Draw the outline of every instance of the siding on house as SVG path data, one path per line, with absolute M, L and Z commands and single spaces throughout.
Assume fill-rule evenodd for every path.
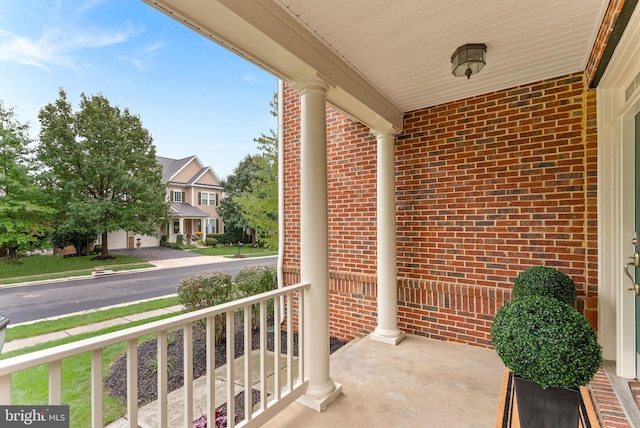
M 404 118 L 404 132 L 395 138 L 396 180 L 399 329 L 410 333 L 486 347 L 491 346 L 489 329 L 497 309 L 510 299 L 513 281 L 520 272 L 533 265 L 554 266 L 574 278 L 579 296 L 578 308 L 597 327 L 597 234 L 596 211 L 597 151 L 594 90 L 587 90 L 583 73 L 578 73 L 407 113 Z M 368 334 L 376 327 L 376 141 L 368 128 L 328 108 L 327 129 L 329 217 L 331 334 L 346 339 Z M 299 217 L 300 101 L 297 92 L 287 88 L 284 98 L 285 118 L 285 281 L 289 284 L 299 281 Z

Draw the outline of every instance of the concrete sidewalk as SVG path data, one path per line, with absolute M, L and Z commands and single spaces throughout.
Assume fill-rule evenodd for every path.
M 151 318 L 161 315 L 170 314 L 182 310 L 182 305 L 177 305 L 170 307 L 129 315 L 82 326 L 72 328 L 32 337 L 14 340 L 5 343 L 2 352 L 5 353 L 16 350 L 28 348 L 36 345 L 77 335 L 87 333 L 98 331 L 105 328 Z M 78 313 L 68 314 L 63 316 L 35 321 L 36 322 L 59 319 L 80 314 L 104 310 L 115 307 L 120 307 L 124 305 L 117 305 L 108 308 L 104 308 Z M 33 322 L 7 326 L 10 329 L 20 325 L 32 324 Z M 139 302 L 132 302 L 128 304 L 141 303 Z

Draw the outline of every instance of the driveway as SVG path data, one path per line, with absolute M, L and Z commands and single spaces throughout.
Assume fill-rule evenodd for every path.
M 139 249 L 125 249 L 109 250 L 110 253 L 129 256 L 141 259 L 145 261 L 149 261 L 171 259 L 195 257 L 202 257 L 201 254 L 191 252 L 191 251 L 180 250 L 159 246 L 157 247 L 142 247 Z

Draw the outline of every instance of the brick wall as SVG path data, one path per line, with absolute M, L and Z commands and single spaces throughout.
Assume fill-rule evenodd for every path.
M 404 132 L 396 137 L 397 227 L 399 325 L 402 330 L 419 335 L 490 347 L 489 328 L 497 309 L 509 299 L 512 283 L 518 273 L 532 265 L 554 266 L 573 277 L 579 293 L 579 307 L 595 325 L 597 317 L 596 172 L 595 92 L 587 90 L 581 73 L 410 112 L 404 117 Z M 346 339 L 367 334 L 376 327 L 376 141 L 367 128 L 328 108 L 328 162 L 331 334 Z M 299 259 L 299 97 L 295 91 L 285 90 L 285 267 L 288 283 L 296 282 Z

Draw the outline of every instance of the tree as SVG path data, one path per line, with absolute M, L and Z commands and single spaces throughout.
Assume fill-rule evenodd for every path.
M 157 163 L 155 148 L 149 132 L 143 127 L 139 117 L 131 114 L 129 110 L 111 106 L 108 100 L 100 94 L 88 97 L 81 93 L 80 111 L 74 112 L 62 88 L 59 93 L 59 99 L 41 109 L 39 116 L 41 127 L 38 157 L 48 169 L 48 183 L 52 198 L 64 213 L 59 227 L 66 231 L 77 229 L 84 232 L 96 231 L 102 235 L 102 257 L 108 258 L 108 233 L 117 230 L 129 230 L 139 234 L 156 235 L 158 226 L 167 216 L 168 204 L 165 200 L 166 190 L 162 180 L 162 167 Z
M 22 124 L 15 119 L 14 109 L 6 108 L 0 101 L 0 248 L 7 251 L 10 258 L 14 259 L 19 252 L 42 248 L 47 244 L 46 236 L 50 229 L 50 220 L 53 210 L 45 205 L 41 193 L 36 185 L 36 179 L 30 157 L 31 151 L 29 147 L 31 141 L 28 135 L 28 125 Z
M 226 235 L 236 232 L 242 237 L 244 228 L 248 226 L 259 230 L 258 240 L 267 247 L 277 248 L 278 242 L 278 151 L 277 134 L 271 129 L 269 135 L 261 134 L 260 138 L 254 139 L 261 153 L 256 155 L 247 155 L 234 170 L 233 174 L 228 177 L 222 184 L 226 197 L 222 200 L 219 211 L 224 219 Z M 270 103 L 272 116 L 277 116 L 277 98 L 275 93 Z
M 239 163 L 232 173 L 221 183 L 226 197 L 220 201 L 218 211 L 224 220 L 225 229 L 225 233 L 228 242 L 236 242 L 243 240 L 245 227 L 249 226 L 248 220 L 244 216 L 242 210 L 236 199 L 250 186 L 251 182 L 259 169 L 259 155 L 247 155 Z
M 258 240 L 266 247 L 277 248 L 278 244 L 278 191 L 277 136 L 272 129 L 269 135 L 263 134 L 255 140 L 258 144 L 262 154 L 256 158 L 258 168 L 249 184 L 240 195 L 234 198 L 248 224 L 259 230 Z

